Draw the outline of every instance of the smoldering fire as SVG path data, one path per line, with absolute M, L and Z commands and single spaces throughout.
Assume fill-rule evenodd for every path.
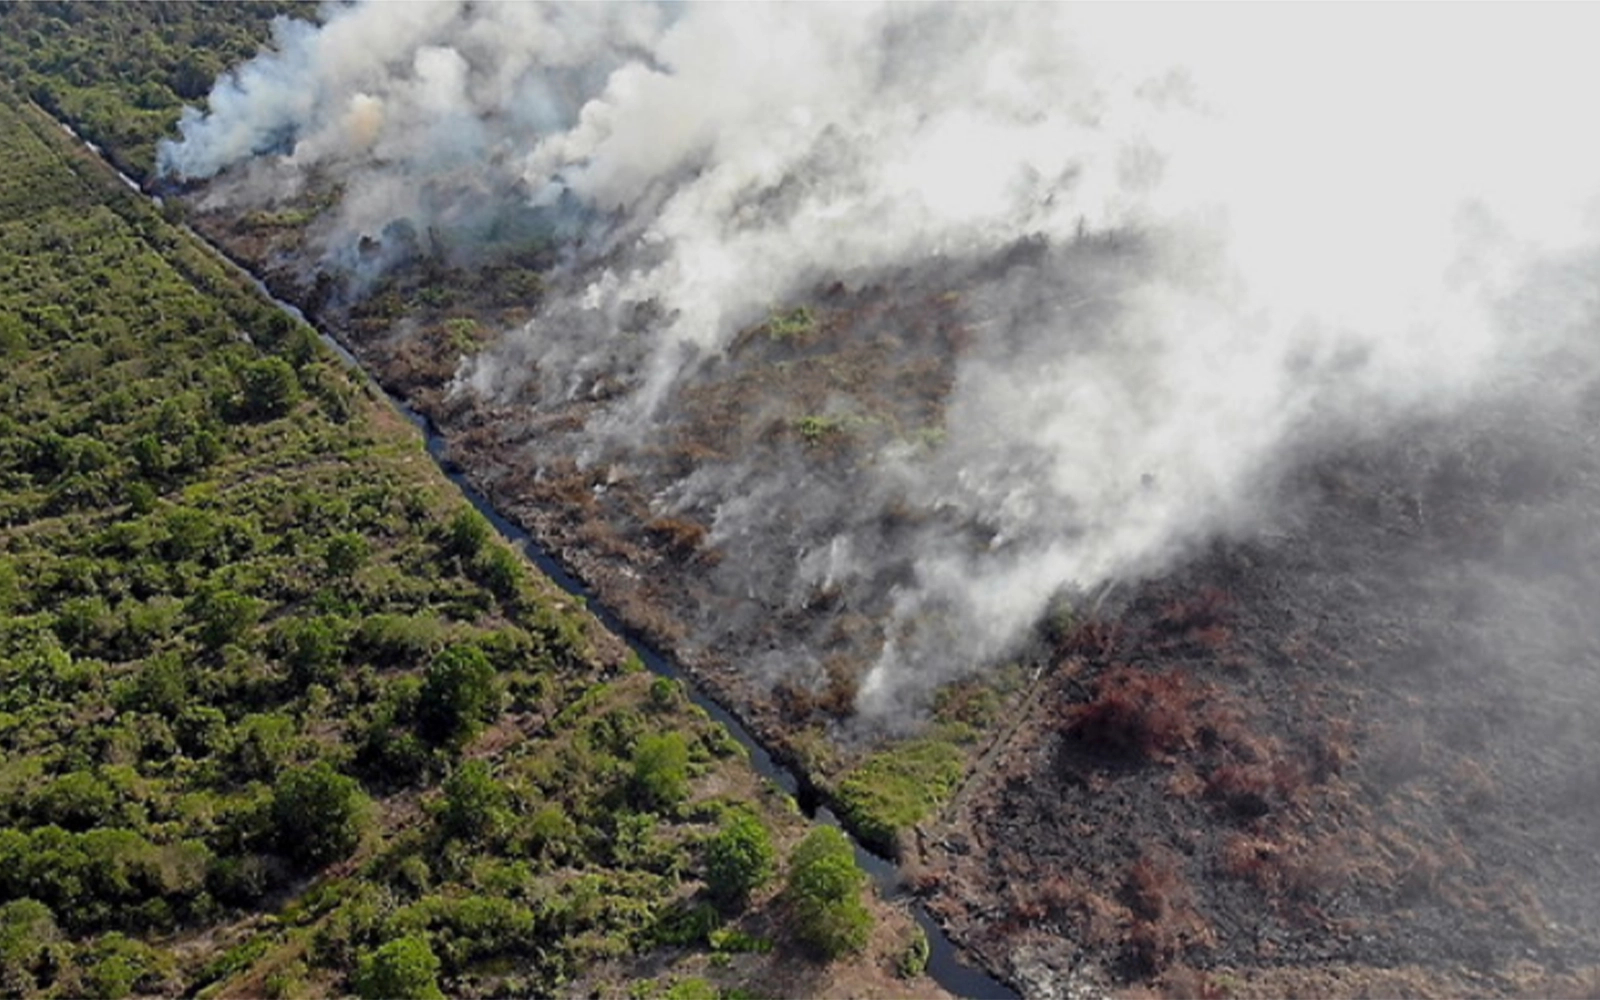
M 531 378 L 557 397 L 597 370 L 615 370 L 628 387 L 589 424 L 590 455 L 628 455 L 684 383 L 767 311 L 826 281 L 859 282 L 893 269 L 901 282 L 932 281 L 1030 240 L 1047 249 L 1021 268 L 961 271 L 972 346 L 959 358 L 936 450 L 887 447 L 853 495 L 857 510 L 812 533 L 772 531 L 752 493 L 839 498 L 776 469 L 724 469 L 668 490 L 659 502 L 714 507 L 713 538 L 762 568 L 739 577 L 772 604 L 792 603 L 811 585 L 877 587 L 874 561 L 904 561 L 910 578 L 886 596 L 885 648 L 860 694 L 864 712 L 888 713 L 928 686 L 1003 656 L 1059 592 L 1160 570 L 1205 538 L 1260 526 L 1272 477 L 1307 446 L 1406 416 L 1470 406 L 1485 393 L 1514 392 L 1532 362 L 1558 347 L 1590 366 L 1593 282 L 1557 265 L 1593 252 L 1600 151 L 1579 129 L 1600 69 L 1585 50 L 1585 9 L 1066 7 L 1050 5 L 553 5 L 435 3 L 330 8 L 321 26 L 282 21 L 272 50 L 225 76 L 160 155 L 164 171 L 198 179 L 226 172 L 210 197 L 270 201 L 318 177 L 345 192 L 318 237 L 330 263 L 401 222 L 468 240 L 507 205 L 577 215 L 585 237 L 535 319 L 461 365 L 458 391 L 509 399 Z M 890 541 L 875 526 L 890 500 L 959 513 Z M 1084 252 L 1086 235 L 1123 234 L 1116 254 Z M 620 320 L 642 302 L 656 305 L 644 336 Z M 983 545 L 955 523 L 983 523 Z

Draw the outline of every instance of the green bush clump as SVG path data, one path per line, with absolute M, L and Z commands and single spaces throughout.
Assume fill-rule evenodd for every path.
M 682 735 L 676 731 L 661 734 L 646 736 L 639 740 L 632 759 L 631 788 L 634 800 L 643 808 L 659 811 L 670 809 L 684 800 L 688 792 L 688 774 L 689 752 L 687 744 Z
M 895 853 L 897 836 L 940 808 L 953 794 L 963 772 L 963 754 L 957 746 L 935 738 L 925 738 L 904 743 L 869 756 L 842 781 L 837 792 L 840 815 L 865 843 L 885 854 Z
M 344 651 L 346 628 L 344 621 L 337 616 L 326 615 L 307 619 L 286 619 L 277 627 L 274 642 L 296 685 L 302 688 L 316 683 L 329 684 L 337 680 Z
M 287 415 L 302 394 L 297 375 L 289 362 L 280 357 L 268 357 L 246 364 L 240 375 L 242 396 L 241 409 L 243 416 L 253 420 L 269 420 Z
M 830 960 L 865 949 L 874 923 L 872 915 L 860 898 L 868 878 L 857 864 L 849 840 L 836 828 L 823 826 L 815 829 L 799 845 L 792 856 L 785 892 L 797 936 L 824 958 Z
M 487 542 L 494 530 L 486 518 L 470 506 L 464 506 L 450 521 L 445 532 L 446 547 L 448 551 L 464 559 L 470 559 L 477 555 Z
M 447 648 L 436 657 L 426 670 L 417 712 L 421 735 L 434 744 L 458 748 L 464 745 L 498 714 L 499 694 L 494 668 L 483 651 L 475 645 L 456 645 Z
M 508 796 L 505 787 L 492 777 L 488 764 L 480 760 L 471 760 L 463 763 L 444 783 L 444 798 L 439 810 L 439 824 L 446 836 L 471 841 L 483 841 L 497 838 L 505 829 L 512 818 L 507 807 Z
M 896 960 L 896 974 L 903 979 L 915 978 L 925 973 L 931 954 L 930 943 L 926 934 L 920 926 L 914 926 L 912 938 Z
M 437 982 L 440 962 L 424 936 L 410 935 L 392 940 L 361 958 L 354 984 L 356 994 L 364 1000 L 440 1000 L 444 996 Z
M 785 311 L 775 312 L 767 319 L 767 328 L 770 336 L 775 340 L 793 339 L 807 336 L 816 330 L 818 322 L 814 310 L 805 306 L 800 306 Z
M 720 901 L 735 905 L 743 904 L 753 892 L 769 881 L 776 872 L 776 854 L 769 831 L 759 818 L 742 810 L 732 811 L 706 846 L 707 886 L 712 895 Z
M 324 558 L 325 565 L 330 575 L 339 578 L 347 578 L 351 576 L 365 564 L 370 556 L 371 546 L 363 536 L 355 532 L 343 532 L 330 539 L 325 549 Z
M 275 784 L 270 808 L 276 842 L 284 854 L 307 866 L 316 867 L 346 858 L 356 849 L 371 821 L 371 805 L 355 780 L 337 772 L 324 760 L 307 767 L 285 771 Z

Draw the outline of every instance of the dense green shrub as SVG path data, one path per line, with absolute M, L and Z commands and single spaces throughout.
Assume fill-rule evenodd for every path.
M 769 831 L 759 818 L 741 809 L 728 814 L 718 832 L 706 844 L 707 886 L 713 896 L 722 901 L 733 904 L 742 904 L 751 893 L 769 881 L 775 873 L 776 856 Z
M 814 829 L 796 849 L 792 857 L 785 895 L 791 910 L 797 935 L 824 958 L 831 959 L 862 950 L 866 946 L 873 924 L 873 917 L 860 898 L 868 878 L 856 863 L 849 840 L 836 828 L 823 826 Z
M 425 938 L 419 935 L 410 935 L 388 942 L 369 955 L 363 956 L 354 983 L 356 994 L 366 1000 L 438 1000 L 444 996 L 437 982 L 440 962 Z
M 449 551 L 465 559 L 470 559 L 478 554 L 490 537 L 493 530 L 488 520 L 475 510 L 469 507 L 463 507 L 451 520 L 446 530 L 446 546 Z
M 964 770 L 964 753 L 958 746 L 934 737 L 906 741 L 867 757 L 839 783 L 838 800 L 841 815 L 869 846 L 889 855 L 895 851 L 897 837 L 940 808 L 954 792 Z
M 273 419 L 286 415 L 301 396 L 301 389 L 294 368 L 281 357 L 266 357 L 245 365 L 240 376 L 242 395 L 241 411 L 248 419 L 261 420 Z
M 309 767 L 285 771 L 275 784 L 271 806 L 274 836 L 280 851 L 304 865 L 319 866 L 346 858 L 355 850 L 370 822 L 370 804 L 355 780 L 340 774 L 325 762 L 319 761 Z
M 479 577 L 487 588 L 502 600 L 508 600 L 516 596 L 521 586 L 525 570 L 523 560 L 514 551 L 499 545 L 486 546 L 475 566 Z
M 489 840 L 498 837 L 510 821 L 506 789 L 492 777 L 488 765 L 480 760 L 471 760 L 463 763 L 443 784 L 444 797 L 439 812 L 440 828 L 449 837 L 473 841 Z
M 688 746 L 682 735 L 676 731 L 647 736 L 639 740 L 632 759 L 631 788 L 633 799 L 643 808 L 655 810 L 667 810 L 676 805 L 686 797 L 688 790 Z
M 317 683 L 328 684 L 337 680 L 345 643 L 345 624 L 338 616 L 321 616 L 310 619 L 287 619 L 277 628 L 275 641 L 296 685 L 302 687 Z
M 197 627 L 199 640 L 207 649 L 220 650 L 223 646 L 239 641 L 260 619 L 264 606 L 261 600 L 227 589 L 207 589 L 190 600 L 188 610 Z
M 366 563 L 370 555 L 371 547 L 365 538 L 358 533 L 346 532 L 335 536 L 329 540 L 324 553 L 325 566 L 332 576 L 346 578 L 351 576 Z
M 54 971 L 51 966 L 59 963 L 56 953 L 61 934 L 51 910 L 38 900 L 23 898 L 0 905 L 0 996 L 32 996 L 41 986 L 40 980 Z
M 427 668 L 417 712 L 420 734 L 434 744 L 461 747 L 498 714 L 499 693 L 493 667 L 482 650 L 472 645 L 455 645 L 442 651 Z

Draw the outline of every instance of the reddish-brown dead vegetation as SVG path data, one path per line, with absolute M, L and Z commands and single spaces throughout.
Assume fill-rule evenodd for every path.
M 1151 760 L 1166 759 L 1169 755 L 1194 748 L 1207 728 L 1205 708 L 1213 693 L 1186 673 L 1179 671 L 1152 672 L 1117 664 L 1098 678 L 1093 699 L 1069 708 L 1066 730 L 1069 737 L 1102 754 L 1124 757 L 1130 756 Z
M 1206 921 L 1195 908 L 1191 890 L 1182 873 L 1179 859 L 1162 850 L 1149 850 L 1142 853 L 1128 869 L 1123 891 L 1123 897 L 1134 919 L 1124 939 L 1124 957 L 1131 969 L 1141 976 L 1152 975 L 1167 967 L 1182 954 L 1202 952 L 1214 942 L 1214 935 Z
M 1112 658 L 1125 639 L 1125 631 L 1121 623 L 1090 619 L 1071 629 L 1059 643 L 1059 652 L 1065 659 L 1080 659 L 1093 662 L 1103 662 Z
M 1219 588 L 1208 585 L 1200 587 L 1193 595 L 1173 599 L 1164 605 L 1156 623 L 1158 630 L 1176 633 L 1185 633 L 1221 625 L 1227 612 L 1229 604 L 1228 596 Z
M 1046 878 L 1039 888 L 1035 902 L 1041 911 L 1070 926 L 1077 938 L 1096 948 L 1104 948 L 1117 945 L 1123 929 L 1133 920 L 1128 907 L 1093 890 L 1081 881 L 1057 873 Z
M 824 663 L 821 683 L 813 687 L 791 680 L 783 680 L 774 686 L 772 696 L 774 704 L 783 719 L 791 725 L 798 727 L 811 723 L 818 715 L 834 719 L 845 719 L 855 714 L 860 678 L 850 659 L 830 656 Z
M 1306 839 L 1299 836 L 1261 832 L 1238 832 L 1228 836 L 1222 845 L 1218 858 L 1218 867 L 1224 876 L 1253 883 L 1267 899 L 1296 903 L 1307 915 L 1315 911 L 1304 908 L 1322 894 L 1350 876 L 1350 863 L 1345 845 L 1332 838 Z
M 704 543 L 707 533 L 704 526 L 687 518 L 667 516 L 651 520 L 645 526 L 646 534 L 670 554 L 680 559 L 688 559 L 696 556 Z
M 1205 781 L 1205 796 L 1222 804 L 1229 812 L 1241 818 L 1257 818 L 1298 797 L 1305 783 L 1304 773 L 1292 761 L 1279 759 L 1260 763 L 1226 763 L 1213 770 Z

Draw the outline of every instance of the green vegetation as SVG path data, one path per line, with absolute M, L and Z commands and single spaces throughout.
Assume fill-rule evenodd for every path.
M 594 653 L 573 604 L 540 582 L 432 466 L 411 429 L 239 276 L 112 179 L 47 119 L 0 93 L 0 312 L 7 376 L 0 391 L 0 986 L 6 996 L 121 996 L 127 993 L 412 996 L 554 993 L 599 964 L 661 947 L 668 916 L 687 898 L 749 899 L 777 864 L 769 830 L 799 825 L 773 797 L 736 810 L 704 789 L 756 786 L 728 737 L 672 685 Z M 713 918 L 675 947 L 705 962 L 772 944 Z
M 873 916 L 860 899 L 868 877 L 857 865 L 849 842 L 839 830 L 832 827 L 817 827 L 794 851 L 785 891 L 786 898 L 794 913 L 795 929 L 802 941 L 826 958 L 833 959 L 865 948 L 873 926 Z
M 758 817 L 743 811 L 736 811 L 726 818 L 717 834 L 706 845 L 707 886 L 714 898 L 735 905 L 743 904 L 754 891 L 768 882 L 774 876 L 776 856 L 770 833 Z
M 925 972 L 931 956 L 931 949 L 928 937 L 920 926 L 914 926 L 911 939 L 896 961 L 896 972 L 902 978 L 911 979 L 921 975 Z
M 285 855 L 309 867 L 317 867 L 346 858 L 354 852 L 370 824 L 370 804 L 355 780 L 336 771 L 324 760 L 310 766 L 284 771 L 275 784 L 271 802 L 271 817 L 275 841 Z
M 355 983 L 357 995 L 366 1000 L 437 1000 L 444 996 L 437 982 L 440 961 L 424 937 L 411 935 L 392 940 L 362 959 Z
M 816 330 L 818 321 L 813 309 L 805 306 L 801 306 L 783 311 L 776 311 L 769 316 L 766 325 L 769 335 L 775 340 L 800 338 L 810 334 Z
M 205 247 L 111 177 L 23 96 L 73 124 L 133 176 L 147 175 L 155 141 L 226 65 L 255 50 L 275 12 L 315 15 L 307 4 L 89 4 L 0 2 L 0 81 L 0 409 L 0 996 L 476 996 L 616 990 L 603 981 L 651 951 L 659 989 L 683 996 L 743 996 L 738 977 L 791 932 L 829 958 L 861 949 L 872 926 L 860 870 L 807 839 L 781 896 L 768 887 L 803 823 L 785 796 L 761 792 L 738 745 L 672 684 L 596 654 L 575 604 L 554 593 L 435 470 L 410 429 L 316 340 Z M 547 245 L 468 274 L 436 270 L 363 303 L 353 322 L 381 322 L 390 300 L 429 306 L 432 332 L 465 352 L 491 334 L 472 317 L 483 298 L 521 307 L 539 295 Z M 809 337 L 819 319 L 805 307 L 772 317 L 773 339 Z M 317 208 L 297 207 L 247 218 L 244 226 L 276 231 L 306 224 Z M 859 418 L 817 418 L 808 442 L 855 428 Z
M 795 428 L 805 443 L 812 445 L 818 444 L 831 437 L 844 433 L 850 425 L 850 419 L 843 416 L 807 415 L 795 420 Z
M 495 679 L 495 669 L 482 649 L 475 645 L 456 645 L 446 649 L 433 658 L 425 672 L 417 712 L 420 733 L 428 742 L 460 748 L 472 739 L 485 724 L 497 716 L 499 695 Z
M 894 854 L 899 833 L 915 825 L 941 807 L 954 792 L 964 772 L 966 755 L 961 748 L 937 735 L 900 743 L 867 757 L 841 780 L 836 791 L 840 813 L 864 841 L 884 853 Z
M 153 168 L 155 141 L 172 131 L 183 103 L 201 104 L 222 70 L 254 54 L 268 38 L 272 19 L 280 14 L 314 20 L 317 6 L 313 3 L 254 0 L 217 4 L 172 0 L 96 4 L 62 0 L 0 3 L 0 76 L 57 116 L 72 122 L 86 137 L 107 148 L 123 171 L 143 180 Z
M 689 749 L 682 735 L 674 731 L 662 734 L 643 737 L 638 743 L 632 758 L 632 789 L 634 799 L 641 808 L 657 811 L 671 809 L 684 799 L 688 790 Z
M 511 815 L 508 805 L 509 794 L 505 786 L 493 778 L 488 764 L 480 759 L 465 762 L 443 785 L 444 798 L 438 812 L 438 821 L 441 833 L 447 837 L 477 842 L 491 841 L 500 836 L 509 825 Z

